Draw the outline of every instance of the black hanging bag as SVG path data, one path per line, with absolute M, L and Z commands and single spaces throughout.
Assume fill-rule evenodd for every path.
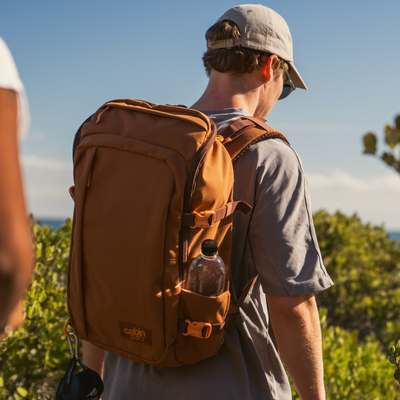
M 98 373 L 88 368 L 79 360 L 78 347 L 79 340 L 73 332 L 66 332 L 69 342 L 71 353 L 71 360 L 66 372 L 59 385 L 56 394 L 56 400 L 99 400 L 104 388 L 102 380 Z M 74 374 L 77 362 L 83 370 Z M 72 345 L 71 337 L 75 337 L 75 352 Z

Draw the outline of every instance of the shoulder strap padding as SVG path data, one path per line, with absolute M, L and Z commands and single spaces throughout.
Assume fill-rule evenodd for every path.
M 281 139 L 290 145 L 290 144 L 286 137 L 280 132 L 265 124 L 265 119 L 254 117 L 249 117 L 245 116 L 237 120 L 224 129 L 220 134 L 220 135 L 224 137 L 224 142 L 223 142 L 233 161 L 237 159 L 248 150 L 250 146 L 262 140 L 272 138 L 277 138 Z

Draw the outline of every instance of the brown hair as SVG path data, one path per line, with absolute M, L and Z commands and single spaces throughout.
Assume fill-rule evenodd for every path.
M 229 72 L 239 76 L 246 73 L 250 73 L 264 65 L 262 60 L 264 56 L 268 57 L 272 54 L 239 46 L 236 46 L 230 49 L 207 49 L 203 56 L 203 64 L 209 77 L 212 69 L 221 72 Z M 228 20 L 224 20 L 218 22 L 208 29 L 205 36 L 207 41 L 214 41 L 228 39 L 236 39 L 241 37 L 238 26 L 233 22 Z M 277 63 L 274 66 L 274 70 L 281 73 L 288 68 L 287 63 Z

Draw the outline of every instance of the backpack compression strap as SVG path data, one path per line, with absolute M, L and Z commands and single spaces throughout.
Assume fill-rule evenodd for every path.
M 240 211 L 247 215 L 251 211 L 252 207 L 247 203 L 243 201 L 234 201 L 236 202 L 231 202 L 220 208 L 215 210 L 195 212 L 184 214 L 183 213 L 181 225 L 184 226 L 188 226 L 194 228 L 208 228 L 213 226 L 217 222 L 231 215 L 236 211 Z
M 223 142 L 233 161 L 237 159 L 248 150 L 250 146 L 264 139 L 275 138 L 281 139 L 290 145 L 290 144 L 284 135 L 278 131 L 265 124 L 265 120 L 257 117 L 249 117 L 245 116 L 235 121 L 224 129 L 224 130 L 219 134 L 225 138 Z

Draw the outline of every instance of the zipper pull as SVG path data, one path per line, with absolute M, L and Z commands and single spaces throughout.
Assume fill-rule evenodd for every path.
M 91 182 L 91 172 L 90 170 L 88 177 L 87 183 L 87 187 L 89 187 Z
M 69 193 L 73 201 L 75 202 L 75 187 L 74 185 L 69 188 Z
M 109 106 L 107 106 L 104 110 L 99 113 L 97 117 L 96 124 L 99 123 L 104 112 L 105 113 L 108 109 L 109 111 Z

